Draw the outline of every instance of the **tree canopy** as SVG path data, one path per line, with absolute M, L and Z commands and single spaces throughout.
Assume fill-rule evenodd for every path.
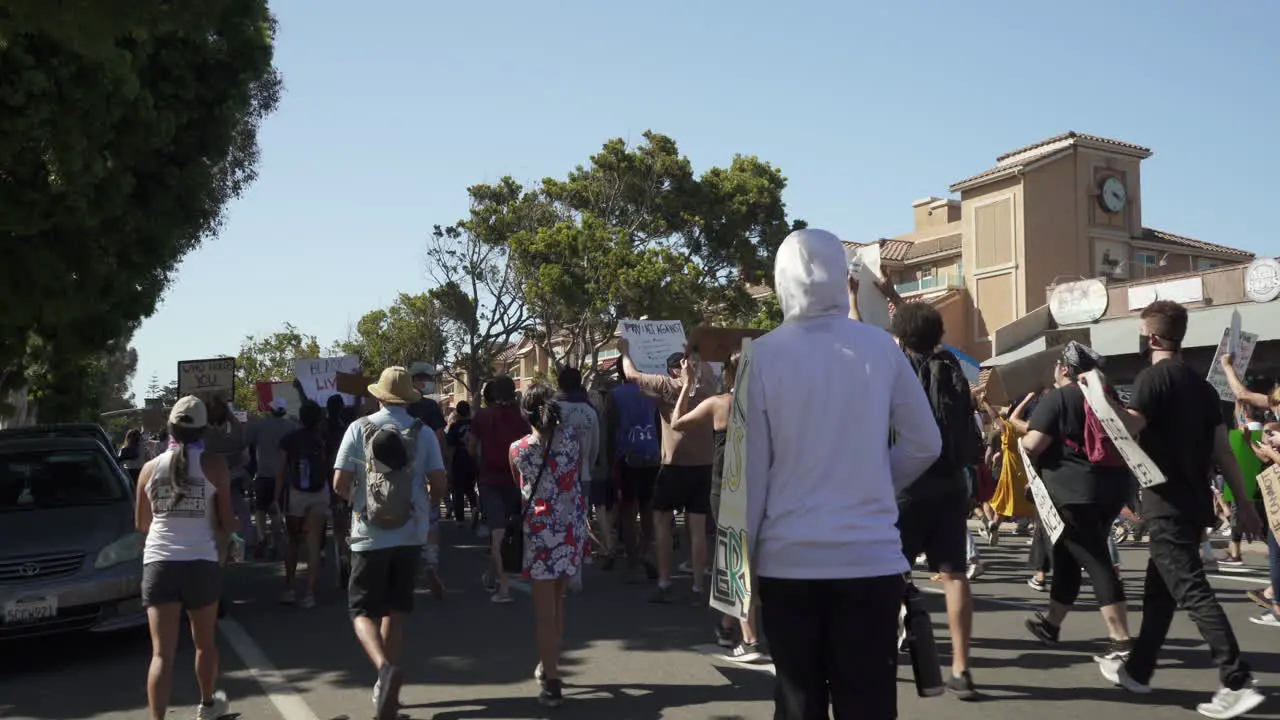
M 247 336 L 243 342 L 236 360 L 234 407 L 253 412 L 257 407 L 256 382 L 287 382 L 295 379 L 296 359 L 322 357 L 322 351 L 315 335 L 305 334 L 292 324 L 285 322 L 281 330 L 264 336 Z
M 754 156 L 736 155 L 727 168 L 713 167 L 696 176 L 688 158 L 681 155 L 673 138 L 649 131 L 634 148 L 617 138 L 604 143 L 602 150 L 561 180 L 544 178 L 537 197 L 549 207 L 542 215 L 556 220 L 511 237 L 511 250 L 540 339 L 557 362 L 580 365 L 593 361 L 600 347 L 611 340 L 619 320 L 629 315 L 683 320 L 688 325 L 711 321 L 749 325 L 763 310 L 747 291 L 748 284 L 768 281 L 775 251 L 788 232 L 804 223 L 788 223 L 782 194 L 787 182 L 779 170 Z
M 219 230 L 225 207 L 256 177 L 258 127 L 278 103 L 283 83 L 272 65 L 275 24 L 264 0 L 212 0 L 202 3 L 173 3 L 154 0 L 63 3 L 17 0 L 0 9 L 0 256 L 0 308 L 0 381 L 7 387 L 27 386 L 45 404 L 65 377 L 83 371 L 82 363 L 132 334 L 142 319 L 152 314 L 180 259 Z
M 362 370 L 366 374 L 375 374 L 384 368 L 395 365 L 410 367 L 414 362 L 423 361 L 438 363 L 445 361 L 447 346 L 443 314 L 436 300 L 427 293 L 412 295 L 401 293 L 389 308 L 369 311 L 356 323 L 352 337 L 334 344 L 338 354 L 354 354 L 360 357 Z

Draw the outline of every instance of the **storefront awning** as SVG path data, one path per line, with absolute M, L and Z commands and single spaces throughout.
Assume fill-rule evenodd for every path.
M 1280 303 L 1246 303 L 1194 309 L 1189 310 L 1188 332 L 1183 344 L 1183 348 L 1216 347 L 1222 339 L 1223 330 L 1230 326 L 1233 312 L 1238 311 L 1241 316 L 1241 330 L 1257 335 L 1260 342 L 1280 339 Z M 1088 326 L 1077 326 L 1090 328 L 1092 347 L 1102 356 L 1122 356 L 1136 353 L 1140 326 L 1139 314 L 1135 313 L 1129 317 L 1107 320 Z

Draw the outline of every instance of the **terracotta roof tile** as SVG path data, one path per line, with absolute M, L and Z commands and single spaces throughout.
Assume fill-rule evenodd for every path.
M 1219 253 L 1238 257 L 1242 260 L 1254 258 L 1254 253 L 1225 246 L 1185 237 L 1149 228 L 1143 228 L 1142 240 L 1147 242 Z
M 1048 145 L 1068 140 L 1082 140 L 1121 148 L 1147 154 L 1153 153 L 1149 148 L 1126 142 L 1073 131 L 1069 131 L 1031 144 L 1003 154 L 997 157 L 997 163 L 1020 154 L 1035 150 Z
M 919 258 L 947 252 L 959 252 L 962 244 L 962 235 L 957 233 L 950 235 L 911 242 L 904 260 L 909 261 Z

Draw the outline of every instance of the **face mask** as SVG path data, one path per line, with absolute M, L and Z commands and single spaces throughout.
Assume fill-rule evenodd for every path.
M 1145 363 L 1150 361 L 1152 350 L 1150 346 L 1150 339 L 1148 335 L 1140 335 L 1138 344 L 1140 357 L 1141 357 Z

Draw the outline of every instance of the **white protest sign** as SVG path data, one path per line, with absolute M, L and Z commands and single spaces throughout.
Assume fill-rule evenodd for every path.
M 854 274 L 859 283 L 857 298 L 859 314 L 863 322 L 885 329 L 889 329 L 890 317 L 888 302 L 875 284 L 882 275 L 880 248 L 878 242 L 854 248 L 846 245 L 846 257 L 850 272 Z
M 748 380 L 752 354 L 752 341 L 745 337 L 742 342 L 729 423 L 726 436 L 720 502 L 718 510 L 716 540 L 710 605 L 723 613 L 745 620 L 748 616 L 752 597 L 750 560 L 748 553 L 747 518 L 747 490 L 745 474 L 747 439 L 746 419 Z
M 230 357 L 199 360 L 182 361 L 178 362 L 178 396 L 183 397 L 189 395 L 208 395 L 216 392 L 222 393 L 225 399 L 231 401 L 234 391 L 235 359 Z
M 1209 372 L 1206 379 L 1215 389 L 1222 401 L 1234 403 L 1237 399 L 1230 387 L 1221 363 L 1222 354 L 1233 353 L 1232 364 L 1238 376 L 1244 376 L 1258 341 L 1257 334 L 1240 331 L 1234 320 L 1239 317 L 1237 313 L 1233 321 L 1233 326 L 1226 329 L 1214 354 Z M 1236 349 L 1231 351 L 1233 330 L 1236 337 L 1234 343 Z
M 300 381 L 307 398 L 323 406 L 331 395 L 339 394 L 336 388 L 336 375 L 338 371 L 355 374 L 359 373 L 359 357 L 355 355 L 347 355 L 342 357 L 311 359 L 300 358 L 295 361 L 295 377 Z M 355 401 L 351 396 L 343 395 L 344 403 L 350 405 Z
M 686 349 L 686 336 L 681 322 L 677 320 L 658 321 L 652 320 L 623 320 L 619 322 L 620 333 L 629 343 L 629 354 L 633 363 L 640 372 L 648 374 L 667 375 L 667 358 L 676 353 L 684 353 Z
M 1017 443 L 1022 459 L 1032 496 L 1037 509 L 1039 523 L 1049 538 L 1051 546 L 1056 544 L 1064 529 L 1064 522 L 1060 515 L 1039 475 L 1034 466 L 1030 457 L 1020 441 Z
M 1105 394 L 1105 379 L 1096 369 L 1082 375 L 1083 381 L 1079 385 L 1085 397 L 1086 402 L 1095 414 L 1119 453 L 1141 486 L 1147 488 L 1164 483 L 1167 479 L 1159 468 L 1132 438 L 1121 419 L 1112 407 Z

